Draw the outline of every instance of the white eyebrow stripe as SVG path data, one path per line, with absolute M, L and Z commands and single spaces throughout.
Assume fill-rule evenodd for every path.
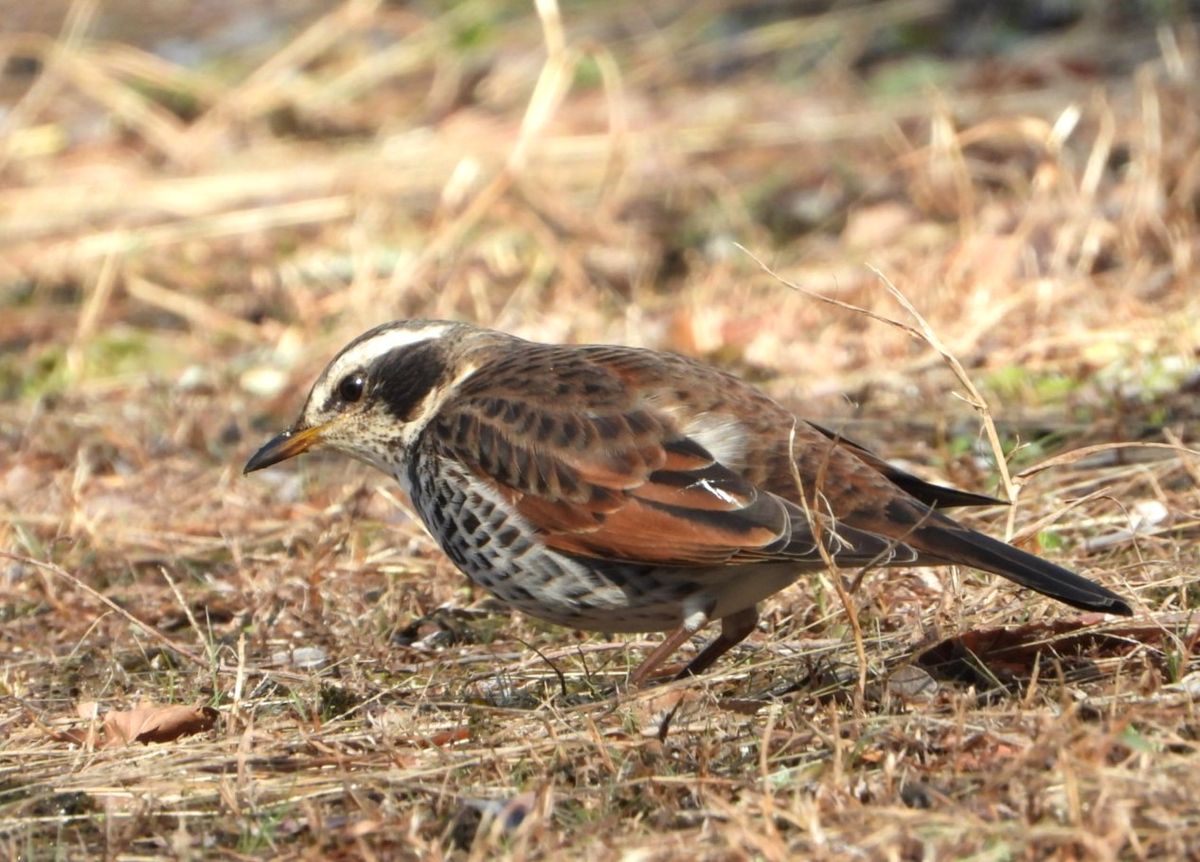
M 398 348 L 439 338 L 450 328 L 451 324 L 441 323 L 418 328 L 399 327 L 381 332 L 351 347 L 334 359 L 314 385 L 308 402 L 320 408 L 328 402 L 334 389 L 346 374 L 354 370 L 368 368 L 374 360 Z
M 378 334 L 354 346 L 340 356 L 337 361 L 338 368 L 348 369 L 368 366 L 371 361 L 398 348 L 442 337 L 449 327 L 447 323 L 418 329 L 404 328 L 391 329 Z

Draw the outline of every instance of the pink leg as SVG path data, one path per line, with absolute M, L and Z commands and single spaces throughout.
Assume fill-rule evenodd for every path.
M 675 680 L 698 675 L 706 670 L 731 648 L 746 638 L 754 629 L 758 620 L 757 607 L 752 607 L 723 618 L 721 633 L 711 642 L 682 670 L 675 676 Z M 685 626 L 671 633 L 659 646 L 655 648 L 631 674 L 630 683 L 634 686 L 639 686 L 654 674 L 657 669 L 688 640 L 695 634 L 695 630 Z
M 756 627 L 758 620 L 757 607 L 751 607 L 721 619 L 722 627 L 720 635 L 707 645 L 674 679 L 680 679 L 690 676 L 695 676 L 705 671 L 730 649 L 746 638 Z
M 674 631 L 657 647 L 651 652 L 633 672 L 630 677 L 630 682 L 632 686 L 638 687 L 657 670 L 657 668 L 681 646 L 694 635 L 695 631 L 684 626 Z

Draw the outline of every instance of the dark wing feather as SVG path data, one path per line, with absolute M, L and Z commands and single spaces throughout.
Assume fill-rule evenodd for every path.
M 927 482 L 890 464 L 864 447 L 821 425 L 808 420 L 807 424 L 837 444 L 849 450 L 860 460 L 874 469 L 907 494 L 929 506 L 941 509 L 960 507 L 1008 505 L 1007 501 Z

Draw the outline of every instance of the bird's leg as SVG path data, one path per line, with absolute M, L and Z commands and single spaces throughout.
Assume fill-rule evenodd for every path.
M 630 686 L 641 686 L 672 654 L 686 643 L 691 636 L 695 634 L 708 624 L 708 607 L 694 607 L 684 613 L 683 623 L 653 650 L 632 673 L 629 678 Z
M 682 670 L 675 676 L 676 680 L 701 674 L 730 649 L 743 640 L 755 629 L 758 621 L 757 607 L 753 606 L 721 619 L 721 633 L 712 641 Z
M 731 648 L 742 641 L 755 629 L 758 619 L 757 607 L 752 607 L 722 618 L 722 632 L 712 641 L 690 662 L 674 676 L 675 680 L 698 675 L 707 669 Z M 657 670 L 659 666 L 700 629 L 708 620 L 708 616 L 697 613 L 685 620 L 684 625 L 672 633 L 644 659 L 631 675 L 630 684 L 638 687 Z
M 640 687 L 643 682 L 654 673 L 663 662 L 696 633 L 685 625 L 674 631 L 646 657 L 630 676 L 630 684 L 634 687 Z

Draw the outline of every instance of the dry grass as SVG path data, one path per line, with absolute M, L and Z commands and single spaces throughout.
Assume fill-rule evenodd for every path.
M 243 48 L 214 22 L 141 21 L 123 3 L 11 4 L 0 49 L 0 550 L 0 852 L 11 858 L 307 857 L 874 858 L 1174 858 L 1200 854 L 1194 607 L 1200 496 L 1197 354 L 1200 347 L 1200 77 L 1194 21 L 1126 17 L 1094 3 L 1075 27 L 1024 36 L 995 57 L 920 55 L 886 46 L 966 39 L 944 2 L 894 0 L 793 18 L 732 3 L 536 5 L 306 4 L 291 29 Z M 1054 627 L 1076 612 L 970 572 L 868 574 L 854 593 L 867 667 L 861 667 L 833 579 L 804 582 L 769 602 L 762 629 L 701 682 L 613 695 L 652 639 L 590 637 L 504 613 L 452 571 L 380 475 L 317 459 L 243 479 L 239 467 L 259 442 L 289 421 L 329 353 L 370 324 L 397 316 L 455 316 L 546 340 L 619 341 L 697 354 L 752 377 L 781 399 L 938 479 L 995 492 L 998 472 L 953 372 L 924 340 L 810 296 L 814 292 L 913 325 L 871 266 L 897 286 L 981 391 L 1009 457 L 1014 507 L 976 518 L 1131 596 L 1141 616 L 1101 638 Z M 76 733 L 144 700 L 216 707 L 216 729 L 162 744 L 107 747 Z M 1044 647 L 937 666 L 914 658 L 946 637 L 1019 624 Z M 191 65 L 151 50 L 186 24 L 200 44 L 234 44 Z M 810 293 L 788 291 L 737 244 Z

